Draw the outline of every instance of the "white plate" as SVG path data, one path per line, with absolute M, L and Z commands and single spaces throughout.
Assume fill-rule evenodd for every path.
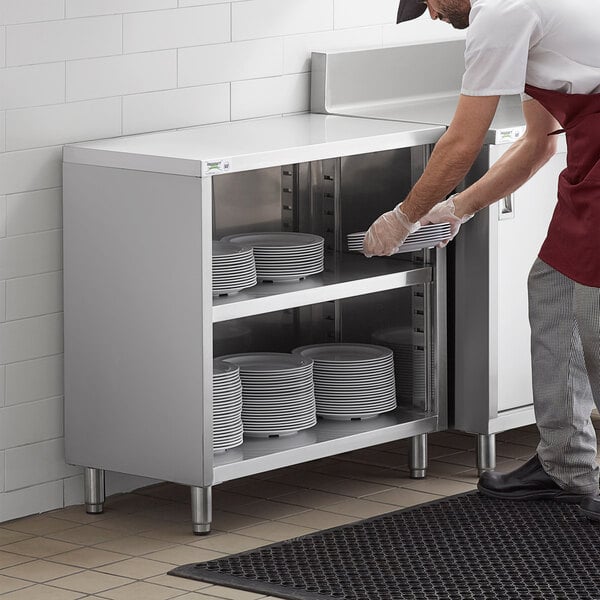
M 221 241 L 212 241 L 212 254 L 213 258 L 229 257 L 230 256 L 238 257 L 243 255 L 252 254 L 253 251 L 251 246 L 247 246 Z
M 293 354 L 283 353 L 265 353 L 254 353 L 232 354 L 218 357 L 240 367 L 242 376 L 246 373 L 275 374 L 283 374 L 283 372 L 292 371 L 311 367 L 313 361 Z
M 335 343 L 328 343 L 324 344 L 319 344 L 303 346 L 292 350 L 292 353 L 311 359 L 325 366 L 341 364 L 346 365 L 360 363 L 369 363 L 376 361 L 393 358 L 393 353 L 389 348 L 381 346 L 367 344 Z
M 262 248 L 300 248 L 308 245 L 324 243 L 324 238 L 311 234 L 292 232 L 258 232 L 254 233 L 249 233 L 225 236 L 221 241 L 247 246 Z

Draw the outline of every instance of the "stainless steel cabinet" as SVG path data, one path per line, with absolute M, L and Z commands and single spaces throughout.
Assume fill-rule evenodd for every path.
M 455 242 L 455 307 L 454 311 L 455 349 L 453 426 L 458 429 L 478 434 L 478 470 L 495 468 L 495 433 L 535 422 L 531 378 L 530 333 L 528 318 L 527 277 L 545 236 L 556 202 L 558 174 L 566 167 L 566 149 L 561 143 L 559 151 L 534 177 L 512 195 L 476 215 L 463 229 Z M 507 145 L 491 145 L 484 148 L 466 183 L 479 178 L 511 146 Z
M 424 477 L 427 465 L 426 434 L 446 427 L 446 327 L 445 250 L 429 250 L 397 257 L 370 260 L 344 251 L 344 234 L 366 227 L 389 203 L 391 194 L 405 194 L 423 168 L 431 146 L 444 128 L 319 115 L 299 115 L 71 145 L 64 148 L 65 434 L 67 461 L 85 467 L 86 503 L 89 512 L 103 511 L 103 475 L 105 469 L 182 483 L 191 486 L 193 531 L 200 534 L 210 531 L 212 486 L 221 482 L 401 438 L 411 437 L 411 476 Z M 229 351 L 289 351 L 297 345 L 327 341 L 372 342 L 378 330 L 405 326 L 415 331 L 415 350 L 423 353 L 420 393 L 400 398 L 398 410 L 366 421 L 324 422 L 297 435 L 273 439 L 246 439 L 241 447 L 212 455 L 212 358 Z M 299 282 L 280 284 L 264 283 L 235 295 L 213 299 L 211 283 L 212 240 L 233 232 L 299 230 L 324 235 L 327 247 L 326 272 Z

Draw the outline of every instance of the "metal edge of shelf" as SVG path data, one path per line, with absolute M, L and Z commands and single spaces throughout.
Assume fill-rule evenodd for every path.
M 292 308 L 352 297 L 370 294 L 383 291 L 431 282 L 432 278 L 432 267 L 426 266 L 407 271 L 378 275 L 361 279 L 323 285 L 310 289 L 304 289 L 292 292 L 257 297 L 219 305 L 213 305 L 213 323 L 219 322 Z
M 413 420 L 354 434 L 291 449 L 284 450 L 226 464 L 215 464 L 213 468 L 215 485 L 231 480 L 302 463 L 372 446 L 391 442 L 421 434 L 432 433 L 437 430 L 438 420 L 437 415 L 429 415 Z
M 261 150 L 246 154 L 232 154 L 228 156 L 213 156 L 210 160 L 204 157 L 190 158 L 154 155 L 100 148 L 75 144 L 65 145 L 63 149 L 63 162 L 96 166 L 198 177 L 208 176 L 206 167 L 207 163 L 223 160 L 229 161 L 228 170 L 214 174 L 241 172 L 292 163 L 299 163 L 372 152 L 379 152 L 398 148 L 418 146 L 437 143 L 446 128 L 433 124 L 420 124 L 422 129 L 414 131 L 405 131 L 381 133 L 344 140 L 336 140 L 269 150 Z M 348 116 L 345 118 L 360 119 L 361 117 Z M 386 122 L 385 118 L 376 120 Z

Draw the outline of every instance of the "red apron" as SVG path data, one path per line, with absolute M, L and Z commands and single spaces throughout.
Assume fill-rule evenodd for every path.
M 567 151 L 567 168 L 559 175 L 558 188 L 558 200 L 546 238 L 538 256 L 553 268 L 575 281 L 591 287 L 600 287 L 600 94 L 567 94 L 526 85 L 525 92 L 535 99 L 558 120 L 566 133 Z

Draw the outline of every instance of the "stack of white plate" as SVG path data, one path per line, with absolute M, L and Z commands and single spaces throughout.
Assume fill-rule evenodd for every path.
M 242 387 L 239 367 L 216 358 L 213 362 L 213 447 L 216 454 L 243 444 L 242 401 Z
M 434 247 L 439 243 L 450 238 L 451 235 L 449 223 L 423 225 L 419 230 L 409 235 L 403 244 L 399 248 L 397 253 L 417 251 L 426 248 Z M 347 234 L 348 250 L 362 252 L 363 250 L 363 243 L 366 231 Z
M 372 341 L 393 350 L 396 379 L 396 390 L 398 398 L 413 403 L 423 402 L 425 397 L 425 364 L 424 333 L 415 331 L 411 327 L 397 327 L 378 331 L 372 334 Z
M 313 372 L 314 376 L 317 415 L 330 419 L 343 420 L 371 418 L 396 408 L 393 353 L 389 348 L 369 344 L 328 343 L 299 347 L 292 352 L 314 362 Z
M 288 353 L 247 353 L 223 356 L 222 359 L 239 367 L 243 392 L 243 402 L 242 417 L 244 428 L 244 435 L 254 437 L 274 437 L 294 434 L 301 430 L 309 428 L 316 424 L 315 400 L 312 367 L 312 360 Z
M 223 241 L 241 245 L 253 248 L 258 281 L 264 281 L 283 282 L 296 281 L 324 271 L 324 238 L 312 234 L 289 232 L 266 232 L 264 233 L 250 233 L 226 236 Z
M 257 282 L 255 265 L 252 247 L 217 241 L 213 241 L 212 248 L 212 276 L 213 296 L 227 295 L 236 293 L 243 289 L 254 286 Z

